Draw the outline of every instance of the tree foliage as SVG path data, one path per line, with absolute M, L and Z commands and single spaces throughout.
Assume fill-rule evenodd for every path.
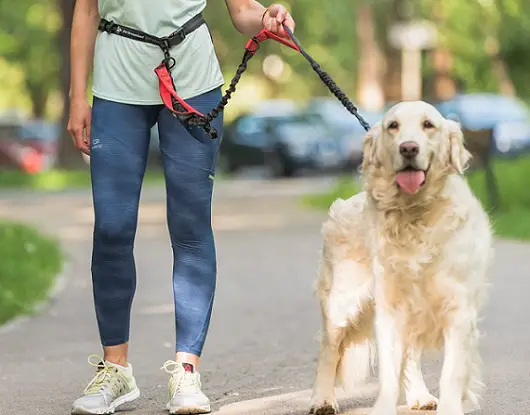
M 44 116 L 46 104 L 51 92 L 59 89 L 59 75 L 61 62 L 57 36 L 62 25 L 57 3 L 53 0 L 18 0 L 14 2 L 0 1 L 0 57 L 4 57 L 7 61 L 20 67 L 23 71 L 26 88 L 26 92 L 30 98 L 34 115 L 40 117 Z
M 379 46 L 387 55 L 387 66 L 393 64 L 388 55 L 392 53 L 387 43 L 387 31 L 392 21 L 408 10 L 415 17 L 431 18 L 436 7 L 443 5 L 444 15 L 438 26 L 441 42 L 450 50 L 454 60 L 452 73 L 469 91 L 498 91 L 500 81 L 492 63 L 493 55 L 486 53 L 492 37 L 498 44 L 497 58 L 505 63 L 518 95 L 530 100 L 530 87 L 526 81 L 530 60 L 530 2 L 526 0 L 352 0 L 344 1 L 288 0 L 284 3 L 289 7 L 297 22 L 296 34 L 307 50 L 333 77 L 342 88 L 351 95 L 355 94 L 359 54 L 363 45 L 359 44 L 356 29 L 357 10 L 362 3 L 373 8 Z M 61 8 L 67 3 L 57 0 L 19 0 L 15 2 L 0 1 L 0 65 L 4 63 L 20 68 L 24 75 L 25 94 L 30 98 L 34 115 L 43 116 L 51 93 L 56 92 L 63 87 L 60 81 L 62 54 L 60 35 L 67 35 L 67 31 L 60 31 L 63 26 Z M 243 77 L 242 84 L 261 82 L 281 97 L 305 98 L 328 93 L 305 59 L 289 49 L 273 42 L 266 42 L 250 63 L 248 71 Z M 211 29 L 219 58 L 228 82 L 240 62 L 247 39 L 235 30 L 223 1 L 210 1 L 205 13 Z M 282 58 L 291 75 L 280 81 L 268 79 L 263 75 L 263 60 L 272 53 Z M 426 60 L 425 74 L 429 73 L 430 68 Z M 418 6 L 414 8 L 405 8 L 406 4 Z M 265 6 L 271 1 L 263 1 Z

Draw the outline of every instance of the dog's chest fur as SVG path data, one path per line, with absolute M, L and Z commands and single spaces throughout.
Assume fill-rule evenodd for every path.
M 426 209 L 410 209 L 406 211 L 380 212 L 375 214 L 376 225 L 373 251 L 381 272 L 376 275 L 375 283 L 380 285 L 387 305 L 393 313 L 400 314 L 411 344 L 418 342 L 425 346 L 436 347 L 441 340 L 443 330 L 447 325 L 447 319 L 452 310 L 457 307 L 457 299 L 454 292 L 447 285 L 447 278 L 453 278 L 447 273 L 447 248 L 455 234 L 463 225 L 465 220 L 451 204 L 450 199 L 442 199 Z

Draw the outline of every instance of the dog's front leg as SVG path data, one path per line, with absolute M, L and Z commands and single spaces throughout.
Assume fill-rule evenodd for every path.
M 470 359 L 468 346 L 472 331 L 472 325 L 468 322 L 464 321 L 447 328 L 444 333 L 444 362 L 441 375 L 440 384 L 440 400 L 437 415 L 464 415 L 463 404 L 463 398 L 468 378 L 468 359 Z
M 321 344 L 321 349 L 317 367 L 316 379 L 313 389 L 312 403 L 311 407 L 310 414 L 321 415 L 328 415 L 337 413 L 339 408 L 335 396 L 335 386 L 337 373 L 337 369 L 340 358 L 340 346 L 344 336 L 345 328 L 334 325 L 323 313 L 323 330 Z
M 437 409 L 438 399 L 430 394 L 424 380 L 421 368 L 421 358 L 422 350 L 419 348 L 414 348 L 408 351 L 404 371 L 404 382 L 406 398 L 407 403 L 410 409 L 417 410 L 433 410 Z
M 375 327 L 377 342 L 377 350 L 378 354 L 380 391 L 375 405 L 370 415 L 397 415 L 397 407 L 400 391 L 400 384 L 404 353 L 403 335 L 400 333 L 397 319 L 380 299 L 376 297 L 376 322 Z

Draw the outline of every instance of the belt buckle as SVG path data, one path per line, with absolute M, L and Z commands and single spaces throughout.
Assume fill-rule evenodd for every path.
M 113 29 L 118 25 L 113 21 L 111 20 L 109 21 L 103 21 L 103 20 L 100 22 L 99 29 L 108 33 L 112 33 Z
M 159 37 L 160 48 L 164 51 L 169 51 L 170 47 L 171 49 L 170 38 L 168 37 L 161 37 L 160 39 Z
M 177 45 L 181 43 L 185 40 L 186 36 L 185 32 L 183 28 L 179 28 L 168 36 L 167 38 L 170 44 L 173 46 Z

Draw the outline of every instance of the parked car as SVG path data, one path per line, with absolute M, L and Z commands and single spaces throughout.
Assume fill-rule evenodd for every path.
M 434 104 L 444 117 L 458 121 L 463 128 L 472 130 L 493 129 L 493 135 L 495 144 L 494 153 L 501 155 L 515 155 L 530 148 L 530 109 L 524 102 L 514 97 L 484 93 L 478 94 L 461 94 L 448 101 L 439 102 Z
M 219 164 L 220 168 L 230 172 L 234 172 L 243 167 L 258 166 L 268 166 L 275 177 L 286 177 L 294 175 L 299 169 L 306 168 L 321 170 L 339 169 L 346 161 L 339 137 L 331 135 L 321 120 L 299 111 L 293 111 L 249 113 L 238 117 L 230 125 L 226 126 L 221 144 Z
M 281 115 L 290 114 L 298 112 L 298 104 L 294 101 L 290 99 L 265 99 L 267 100 L 262 100 L 252 106 L 250 110 L 253 114 L 258 115 L 258 114 L 271 116 L 276 115 Z
M 30 120 L 18 121 L 10 122 L 2 122 L 0 125 L 0 138 L 1 142 L 0 157 L 0 166 L 3 168 L 20 168 L 23 159 L 28 157 L 28 153 L 39 157 L 39 170 L 46 170 L 52 167 L 56 163 L 58 148 L 58 140 L 60 133 L 60 128 L 58 124 L 49 122 L 42 120 Z
M 307 114 L 320 117 L 330 131 L 334 131 L 334 134 L 341 136 L 342 150 L 348 157 L 348 168 L 356 168 L 362 163 L 363 147 L 363 138 L 366 132 L 355 116 L 350 113 L 336 98 L 330 97 L 318 97 L 311 100 L 304 109 Z M 383 113 L 363 110 L 362 108 L 358 108 L 361 116 L 371 125 L 382 119 Z

